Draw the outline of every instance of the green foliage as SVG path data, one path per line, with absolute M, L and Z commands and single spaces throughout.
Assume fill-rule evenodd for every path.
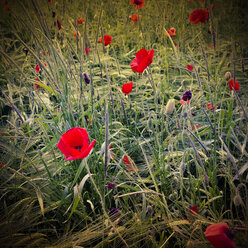
M 215 9 L 211 11 L 213 18 L 206 23 L 193 24 L 188 21 L 188 16 L 194 9 L 209 7 L 210 0 L 201 5 L 199 1 L 147 1 L 142 9 L 136 10 L 128 0 L 112 1 L 48 1 L 27 0 L 10 2 L 11 12 L 1 10 L 0 84 L 1 88 L 0 101 L 0 157 L 1 228 L 0 245 L 8 247 L 165 247 L 195 247 L 201 245 L 207 247 L 208 243 L 203 234 L 208 224 L 226 221 L 232 229 L 239 231 L 235 237 L 235 243 L 242 248 L 247 242 L 246 235 L 248 230 L 247 165 L 248 114 L 247 103 L 247 21 L 240 18 L 246 14 L 244 1 L 215 1 Z M 56 145 L 62 134 L 73 127 L 85 127 L 89 135 L 89 140 L 97 140 L 92 152 L 85 160 L 66 161 Z M 130 63 L 140 48 L 154 49 L 155 53 L 152 64 L 140 75 L 131 70 Z M 240 91 L 231 92 L 224 74 L 229 71 L 240 84 Z M 192 95 L 191 103 L 179 104 L 182 94 L 190 88 Z M 97 41 L 105 34 L 112 35 L 112 44 L 105 47 Z M 132 93 L 124 95 L 121 90 L 123 83 L 134 81 Z M 166 111 L 166 105 L 170 99 L 175 99 L 175 109 L 170 115 Z M 137 23 L 132 23 L 128 17 L 133 14 L 143 15 Z M 176 38 L 168 37 L 167 28 L 176 27 Z M 91 78 L 90 84 L 84 84 L 83 71 Z M 131 169 L 122 160 L 126 156 L 131 160 Z M 198 213 L 192 214 L 190 206 L 198 205 Z M 186 67 L 189 63 L 195 67 L 191 73 Z M 107 188 L 107 182 L 116 184 L 113 189 Z M 84 18 L 84 24 L 77 24 L 78 18 Z M 41 69 L 39 73 L 34 72 L 38 63 Z M 88 55 L 84 52 L 86 47 L 92 48 Z M 62 29 L 58 30 L 57 19 L 62 25 Z M 206 107 L 210 102 L 216 109 Z M 217 47 L 211 46 L 214 38 Z

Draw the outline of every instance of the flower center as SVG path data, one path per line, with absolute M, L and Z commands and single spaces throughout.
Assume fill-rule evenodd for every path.
M 141 5 L 142 3 L 142 1 L 140 0 L 134 0 L 134 3 L 137 5 Z
M 75 146 L 74 148 L 79 151 L 81 151 L 82 147 L 83 146 Z

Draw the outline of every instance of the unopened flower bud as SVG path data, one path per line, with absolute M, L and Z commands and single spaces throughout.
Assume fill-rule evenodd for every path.
M 241 197 L 239 193 L 238 194 L 237 193 L 233 199 L 234 205 L 237 206 L 241 205 L 243 202 Z
M 175 99 L 169 99 L 169 101 L 167 103 L 165 111 L 166 114 L 172 114 L 175 108 Z
M 230 80 L 231 76 L 231 73 L 230 72 L 226 72 L 225 74 L 225 78 L 227 81 Z

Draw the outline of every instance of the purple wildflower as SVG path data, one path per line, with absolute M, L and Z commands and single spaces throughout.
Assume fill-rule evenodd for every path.
M 86 85 L 90 84 L 90 80 L 89 76 L 85 73 L 83 73 L 83 78 L 86 84 Z
M 183 95 L 182 98 L 184 101 L 187 101 L 191 99 L 192 95 L 191 91 L 190 90 L 186 90 Z

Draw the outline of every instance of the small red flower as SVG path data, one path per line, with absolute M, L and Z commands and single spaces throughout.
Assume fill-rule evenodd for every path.
M 197 205 L 193 205 L 195 206 L 191 206 L 190 209 L 190 215 L 191 213 L 194 217 L 196 214 L 197 212 L 198 214 L 198 209 Z
M 195 129 L 195 128 L 198 129 L 202 126 L 198 124 L 194 124 L 192 127 L 192 131 L 196 130 Z
M 9 12 L 11 8 L 10 6 L 7 6 L 3 9 L 5 9 L 5 11 Z
M 52 3 L 52 0 L 48 0 L 48 3 Z
M 82 159 L 88 156 L 94 146 L 97 140 L 93 140 L 90 145 L 89 142 L 89 138 L 86 129 L 78 127 L 74 127 L 76 128 L 72 128 L 62 135 L 57 145 L 58 149 L 65 155 L 65 160 L 69 160 Z
M 82 18 L 78 19 L 77 22 L 78 24 L 82 24 L 84 21 L 84 19 Z
M 87 56 L 91 50 L 91 48 L 87 47 L 85 47 L 84 52 Z
M 129 82 L 131 83 L 127 83 L 123 84 L 122 88 L 122 92 L 127 95 L 132 91 L 133 83 L 134 82 Z
M 173 26 L 173 28 L 171 28 L 167 30 L 168 34 L 172 37 L 176 37 L 176 32 L 175 34 L 176 30 Z
M 189 17 L 189 21 L 195 23 L 193 24 L 198 24 L 199 22 L 204 23 L 206 22 L 209 16 L 209 12 L 210 11 L 201 9 L 197 9 L 195 10 L 191 13 Z
M 112 189 L 117 185 L 112 183 L 111 183 L 107 182 L 107 187 L 108 189 Z
M 40 67 L 38 63 L 35 67 L 36 74 L 37 73 L 39 73 L 40 69 Z
M 136 58 L 133 59 L 130 65 L 131 65 L 131 69 L 139 73 L 143 73 L 143 72 L 146 68 L 148 66 L 152 63 L 153 58 L 154 54 L 154 49 L 150 50 L 142 49 L 136 53 Z
M 178 102 L 182 105 L 184 105 L 186 102 L 187 101 L 181 100 Z
M 240 85 L 235 79 L 235 86 L 234 83 L 234 79 L 231 79 L 229 82 L 229 91 L 232 91 L 233 89 L 233 87 L 236 91 L 240 90 Z
M 78 33 L 75 32 L 73 36 L 75 37 L 73 38 L 79 37 L 79 33 L 77 32 Z
M 111 44 L 112 37 L 109 35 L 104 35 L 104 44 L 106 46 L 110 44 Z M 102 41 L 102 37 L 100 37 L 99 42 L 102 43 L 103 43 Z
M 128 170 L 131 172 L 136 170 L 133 168 L 133 163 L 134 165 L 133 161 L 126 156 L 123 158 L 123 162 L 125 166 L 126 165 Z
M 193 66 L 191 65 L 187 65 L 186 68 L 190 71 L 192 71 L 193 70 Z
M 140 20 L 142 17 L 141 15 L 137 15 L 135 14 L 130 17 L 132 23 L 133 22 L 137 22 L 139 17 Z
M 231 231 L 230 231 L 228 226 L 227 223 L 215 223 L 217 224 L 213 224 L 207 227 L 206 231 L 204 233 L 205 236 L 208 240 L 213 246 L 215 248 L 234 248 L 236 247 L 234 242 L 231 237 L 232 235 Z
M 0 162 L 0 168 L 3 168 L 6 164 L 4 162 Z
M 207 103 L 206 105 L 205 103 L 205 108 L 210 109 L 208 110 L 213 110 L 217 108 L 219 106 L 212 106 L 212 104 L 211 103 Z
M 145 0 L 130 0 L 130 4 L 135 6 L 136 9 L 140 9 L 144 6 L 145 2 Z
M 47 64 L 46 61 L 45 63 L 44 61 L 43 64 L 46 68 Z
M 62 26 L 59 20 L 57 18 L 57 24 L 59 31 L 62 27 Z
M 32 87 L 35 89 L 37 89 L 41 86 L 37 84 L 36 84 Z M 36 77 L 35 81 L 39 82 L 41 81 L 37 78 Z

